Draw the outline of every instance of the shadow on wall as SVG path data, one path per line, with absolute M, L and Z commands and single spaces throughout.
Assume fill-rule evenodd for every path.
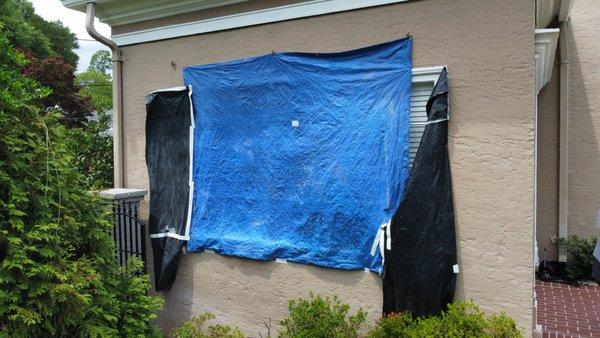
M 227 256 L 206 252 L 192 252 L 181 256 L 177 277 L 170 291 L 161 294 L 166 302 L 157 322 L 165 334 L 192 317 L 205 312 L 212 312 L 216 317 L 213 323 L 220 323 L 239 327 L 248 336 L 266 336 L 269 321 L 271 335 L 275 334 L 279 327 L 278 323 L 287 316 L 288 300 L 300 297 L 307 297 L 311 291 L 324 295 L 338 294 L 344 302 L 350 303 L 353 312 L 360 306 L 369 313 L 369 321 L 374 322 L 381 314 L 381 277 L 376 274 L 357 270 L 350 271 L 346 270 L 323 268 L 310 265 L 269 261 L 261 261 Z
M 158 293 L 164 300 L 163 308 L 159 313 L 157 323 L 166 336 L 173 328 L 180 326 L 184 322 L 188 320 L 192 317 L 192 307 L 194 299 L 193 295 L 194 293 L 193 276 L 194 274 L 193 261 L 189 255 L 182 255 L 179 262 L 179 266 L 176 279 L 170 291 Z M 151 278 L 154 278 L 152 273 Z
M 191 308 L 193 299 L 192 295 L 193 289 L 192 280 L 193 270 L 191 266 L 191 260 L 184 254 L 180 260 L 178 273 L 172 289 L 179 290 L 171 297 L 164 297 L 170 292 L 157 293 L 154 288 L 154 270 L 152 246 L 149 233 L 149 227 L 146 226 L 146 262 L 147 270 L 152 286 L 149 294 L 161 296 L 165 302 L 162 309 L 158 314 L 157 325 L 162 329 L 165 334 L 169 333 L 171 329 L 177 326 L 191 318 L 192 314 Z M 149 196 L 147 196 L 140 204 L 140 217 L 147 226 L 148 222 L 149 212 Z
M 578 14 L 576 10 L 567 29 L 569 41 L 570 74 L 569 107 L 569 178 L 568 196 L 569 200 L 568 211 L 568 231 L 570 235 L 577 235 L 581 237 L 590 237 L 597 234 L 595 223 L 597 212 L 600 205 L 600 150 L 598 140 L 600 132 L 600 74 L 597 70 L 600 46 L 597 42 L 597 26 L 594 18 L 594 22 L 590 22 L 591 18 L 589 14 Z
M 558 234 L 558 200 L 559 158 L 559 105 L 560 69 L 559 64 L 560 56 L 557 49 L 551 78 L 549 83 L 538 94 L 537 143 L 537 173 L 536 237 L 539 250 L 540 261 L 544 260 L 555 261 L 558 257 L 558 250 L 554 241 Z

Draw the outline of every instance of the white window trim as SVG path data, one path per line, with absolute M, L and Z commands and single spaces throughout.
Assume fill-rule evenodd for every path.
M 419 146 L 422 136 L 422 130 L 429 123 L 423 120 L 423 109 L 422 107 L 417 110 L 413 110 L 412 103 L 412 91 L 411 93 L 410 123 L 409 142 L 411 154 L 409 158 L 409 166 L 412 167 L 414 158 L 415 144 Z M 437 66 L 433 67 L 425 67 L 413 68 L 412 73 L 412 88 L 416 84 L 428 84 L 432 91 L 435 86 L 444 66 Z M 419 117 L 419 121 L 413 121 L 414 117 Z
M 435 87 L 440 74 L 445 66 L 435 66 L 431 67 L 421 67 L 413 68 L 412 73 L 412 83 L 432 83 L 432 87 Z M 426 122 L 411 122 L 410 125 L 426 125 Z
M 412 81 L 413 83 L 418 82 L 432 82 L 435 87 L 435 83 L 436 84 L 440 74 L 445 66 L 434 66 L 430 67 L 416 67 L 412 69 L 412 77 L 413 75 Z
M 113 35 L 112 39 L 117 45 L 121 46 L 187 36 L 224 30 L 256 25 L 333 13 L 409 1 L 411 0 L 313 0 L 300 3 L 229 15 L 192 22 L 172 25 Z

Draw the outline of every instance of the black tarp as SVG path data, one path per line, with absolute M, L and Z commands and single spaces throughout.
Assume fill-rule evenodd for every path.
M 456 277 L 454 266 L 457 262 L 453 201 L 450 168 L 447 145 L 448 93 L 447 74 L 444 68 L 427 103 L 427 111 L 428 121 L 409 176 L 409 180 L 402 200 L 391 221 L 391 250 L 385 250 L 385 269 L 383 282 L 384 314 L 409 311 L 416 316 L 436 315 L 445 309 L 447 304 L 453 301 Z
M 157 291 L 169 290 L 176 276 L 178 262 L 183 247 L 189 238 L 189 207 L 191 187 L 190 174 L 190 137 L 193 127 L 192 109 L 190 100 L 191 88 L 187 87 L 179 87 L 171 89 L 156 91 L 146 96 L 146 161 L 148 169 L 150 192 L 150 205 L 149 230 L 152 244 L 154 263 L 155 287 Z

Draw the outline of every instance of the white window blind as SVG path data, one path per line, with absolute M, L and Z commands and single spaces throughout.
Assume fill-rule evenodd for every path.
M 413 68 L 413 75 L 411 92 L 410 113 L 409 144 L 409 165 L 412 166 L 413 161 L 419 146 L 426 123 L 427 119 L 426 108 L 426 104 L 430 96 L 438 77 L 444 67 L 423 67 L 423 68 Z

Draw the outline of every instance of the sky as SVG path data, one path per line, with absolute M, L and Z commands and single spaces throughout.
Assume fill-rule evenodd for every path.
M 85 27 L 85 21 L 86 17 L 85 13 L 80 12 L 68 9 L 63 6 L 59 0 L 30 0 L 34 6 L 36 14 L 41 16 L 48 21 L 54 21 L 59 20 L 73 32 L 78 37 L 80 48 L 75 51 L 79 56 L 77 72 L 81 72 L 86 70 L 92 55 L 97 51 L 102 49 L 109 50 L 107 47 L 96 41 L 87 34 Z M 110 38 L 111 31 L 109 26 L 100 22 L 96 18 L 95 23 L 96 30 L 101 34 Z

